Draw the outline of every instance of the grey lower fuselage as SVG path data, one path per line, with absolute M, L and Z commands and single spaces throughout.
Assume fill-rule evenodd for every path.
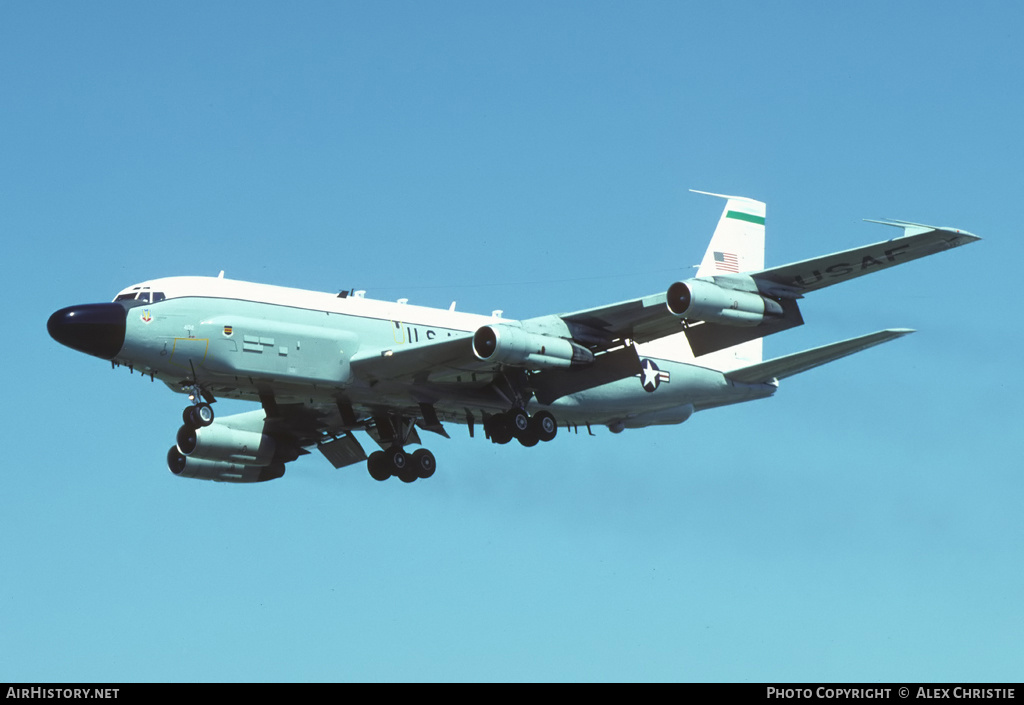
M 390 351 L 446 338 L 464 338 L 468 350 L 474 330 L 501 318 L 351 297 L 346 299 L 303 291 L 286 303 L 275 301 L 187 295 L 132 307 L 127 314 L 125 344 L 113 361 L 160 380 L 176 391 L 187 391 L 193 380 L 217 397 L 259 401 L 271 395 L 277 403 L 298 403 L 331 408 L 341 400 L 351 405 L 357 416 L 372 416 L 380 410 L 408 409 L 413 417 L 422 402 L 433 405 L 441 422 L 467 423 L 507 409 L 510 404 L 491 383 L 493 374 L 471 369 L 443 368 L 413 381 L 363 378 L 353 373 L 352 361 L 371 356 L 386 356 Z M 546 408 L 564 425 L 605 425 L 617 429 L 684 422 L 693 411 L 770 396 L 777 387 L 771 384 L 746 385 L 728 380 L 719 370 L 653 357 L 661 373 L 653 384 L 642 376 L 630 377 L 559 398 L 546 406 L 531 400 L 530 410 Z

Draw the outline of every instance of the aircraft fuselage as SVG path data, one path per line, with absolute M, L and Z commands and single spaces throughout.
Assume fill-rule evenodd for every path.
M 360 378 L 352 373 L 352 359 L 391 354 L 404 348 L 446 339 L 463 338 L 469 346 L 474 330 L 506 319 L 414 305 L 213 278 L 178 277 L 151 281 L 126 289 L 161 293 L 160 300 L 128 299 L 116 304 L 125 307 L 123 344 L 110 356 L 110 347 L 91 353 L 163 382 L 176 391 L 187 392 L 197 383 L 216 397 L 261 401 L 272 396 L 277 403 L 333 404 L 341 397 L 360 415 L 398 408 L 414 410 L 423 402 L 433 403 L 440 420 L 461 423 L 505 410 L 509 402 L 491 388 L 492 374 L 453 366 L 440 368 L 413 383 Z M 696 409 L 771 396 L 776 386 L 732 383 L 718 371 L 664 359 L 643 357 L 644 373 L 563 397 L 545 405 L 530 400 L 529 409 L 549 409 L 562 424 L 604 424 L 617 429 L 663 423 L 680 423 Z

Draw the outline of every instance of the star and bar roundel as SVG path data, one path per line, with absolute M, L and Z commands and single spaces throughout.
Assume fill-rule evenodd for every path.
M 645 391 L 649 392 L 653 392 L 659 387 L 662 382 L 668 383 L 670 380 L 670 373 L 659 369 L 657 365 L 650 359 L 644 359 L 641 363 L 641 373 L 640 380 Z

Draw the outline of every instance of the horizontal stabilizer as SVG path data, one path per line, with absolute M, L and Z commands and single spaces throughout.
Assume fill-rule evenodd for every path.
M 732 381 L 749 384 L 767 383 L 777 379 L 782 379 L 808 370 L 885 342 L 899 338 L 914 332 L 910 329 L 888 329 L 773 359 L 726 373 L 726 377 Z

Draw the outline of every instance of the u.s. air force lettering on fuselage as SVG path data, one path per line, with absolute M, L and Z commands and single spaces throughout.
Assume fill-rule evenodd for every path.
M 425 328 L 421 326 L 413 325 L 406 325 L 399 321 L 392 321 L 394 342 L 399 345 L 409 343 L 417 343 L 421 341 L 431 341 L 441 337 L 443 333 L 450 337 L 453 335 L 453 331 L 439 331 L 432 328 Z
M 808 276 L 798 275 L 794 276 L 794 282 L 797 286 L 806 287 L 817 283 L 825 279 L 842 278 L 852 274 L 857 271 L 863 272 L 872 267 L 885 267 L 896 263 L 896 258 L 908 249 L 908 245 L 900 245 L 883 251 L 880 258 L 870 254 L 865 254 L 859 262 L 838 262 L 826 267 L 824 271 L 817 269 L 812 270 Z

